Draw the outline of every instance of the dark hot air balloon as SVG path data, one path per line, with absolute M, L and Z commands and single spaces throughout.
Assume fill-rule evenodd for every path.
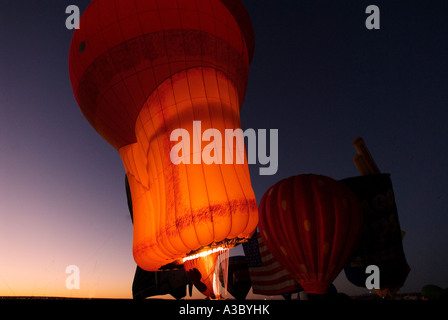
M 358 237 L 358 233 L 361 223 L 361 206 L 354 194 L 343 184 L 331 178 L 325 176 L 309 174 L 304 174 L 283 179 L 271 187 L 264 195 L 259 206 L 259 229 L 263 239 L 269 250 L 275 257 L 301 285 L 308 294 L 325 294 L 333 281 L 342 269 L 353 248 Z

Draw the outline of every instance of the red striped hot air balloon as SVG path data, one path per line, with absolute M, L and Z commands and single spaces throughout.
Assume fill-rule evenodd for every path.
M 76 30 L 71 43 L 69 63 L 71 81 L 75 97 L 84 115 L 99 134 L 117 150 L 124 164 L 131 191 L 134 223 L 133 253 L 135 261 L 144 270 L 155 271 L 167 265 L 182 265 L 183 258 L 219 248 L 229 248 L 251 236 L 258 223 L 257 205 L 250 179 L 247 160 L 232 164 L 210 163 L 173 163 L 169 153 L 179 142 L 171 140 L 171 133 L 177 129 L 185 130 L 191 137 L 203 133 L 195 131 L 194 121 L 200 121 L 202 131 L 212 128 L 224 133 L 226 129 L 241 129 L 239 112 L 245 96 L 249 69 L 254 47 L 254 34 L 249 16 L 240 0 L 93 0 L 80 19 L 80 29 Z M 223 144 L 212 150 L 224 154 L 228 147 L 245 159 L 244 150 L 237 150 L 231 145 Z M 207 145 L 195 150 L 196 141 L 192 141 L 193 147 L 183 146 L 192 153 L 183 156 L 195 158 Z M 215 259 L 216 254 L 208 257 L 199 254 L 198 259 Z
M 331 178 L 321 175 L 305 174 L 287 178 L 278 182 L 269 189 L 264 195 L 259 206 L 259 229 L 263 239 L 269 250 L 293 277 L 297 280 L 308 294 L 325 294 L 331 284 L 340 272 L 351 253 L 357 239 L 361 223 L 361 205 L 353 193 L 343 184 Z

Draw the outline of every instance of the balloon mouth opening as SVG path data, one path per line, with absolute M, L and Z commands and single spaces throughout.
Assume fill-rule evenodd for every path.
M 224 295 L 227 295 L 228 264 L 230 249 L 241 243 L 249 241 L 247 238 L 238 238 L 226 239 L 222 241 L 213 243 L 191 252 L 186 256 L 180 259 L 188 276 L 198 290 L 209 299 L 215 300 L 219 300 L 223 299 L 221 292 L 222 289 L 224 289 Z M 222 272 L 223 284 L 223 288 L 220 287 L 220 272 Z
M 235 238 L 231 239 L 226 239 L 222 241 L 218 242 L 211 243 L 210 245 L 201 247 L 197 250 L 191 252 L 181 259 L 183 263 L 188 261 L 202 257 L 218 252 L 222 253 L 223 251 L 228 250 L 232 248 L 241 243 L 247 242 L 250 239 L 246 238 Z
M 203 250 L 197 253 L 189 255 L 183 258 L 182 260 L 184 263 L 188 261 L 200 258 L 205 257 L 214 253 L 222 253 L 226 250 L 228 250 L 231 248 L 223 246 L 218 246 L 220 247 L 217 247 L 210 249 Z
M 196 253 L 183 258 L 184 266 L 188 276 L 196 288 L 210 300 L 219 300 L 223 299 L 221 294 L 220 279 L 223 283 L 223 286 L 225 290 L 225 296 L 227 293 L 227 286 L 229 251 L 230 248 L 223 245 L 212 248 L 208 248 Z

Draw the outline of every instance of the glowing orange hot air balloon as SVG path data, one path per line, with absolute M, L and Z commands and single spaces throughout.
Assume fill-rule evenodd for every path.
M 215 161 L 210 164 L 194 161 L 199 153 L 210 152 L 210 145 L 201 145 L 200 137 L 207 129 L 214 128 L 223 133 L 225 129 L 241 128 L 239 113 L 245 95 L 249 66 L 254 46 L 254 36 L 249 16 L 240 0 L 128 0 L 93 0 L 82 16 L 79 30 L 75 30 L 70 49 L 70 75 L 74 94 L 83 113 L 99 134 L 118 150 L 125 167 L 132 195 L 134 226 L 133 252 L 135 261 L 143 270 L 154 271 L 170 265 L 183 264 L 182 258 L 219 247 L 229 247 L 251 236 L 258 223 L 257 204 L 251 185 L 247 162 L 224 164 Z M 169 153 L 179 142 L 184 145 L 183 151 L 190 150 L 191 163 L 173 164 Z M 209 136 L 215 152 L 234 151 L 234 157 L 247 156 L 233 144 L 220 144 Z M 172 140 L 171 133 L 178 128 L 186 130 L 194 141 Z M 200 128 L 194 125 L 194 121 L 200 121 Z
M 309 294 L 325 294 L 333 281 L 340 272 L 351 253 L 356 242 L 361 224 L 361 205 L 355 196 L 344 184 L 326 176 L 305 174 L 287 178 L 278 182 L 264 194 L 259 207 L 259 230 L 268 249 Z

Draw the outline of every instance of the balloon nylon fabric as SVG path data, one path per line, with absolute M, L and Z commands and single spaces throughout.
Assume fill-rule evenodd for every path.
M 216 0 L 185 0 L 181 1 L 165 0 L 139 1 L 117 0 L 112 2 L 108 0 L 93 0 L 85 11 L 80 22 L 80 29 L 75 31 L 71 44 L 69 61 L 70 75 L 74 94 L 85 116 L 96 130 L 116 149 L 136 141 L 134 126 L 140 110 L 149 96 L 159 84 L 178 72 L 196 67 L 212 67 L 225 73 L 237 86 L 241 107 L 244 97 L 247 83 L 249 64 L 253 49 L 245 44 L 253 42 L 253 34 L 248 31 L 241 32 L 240 25 L 245 25 L 245 30 L 250 30 L 250 19 L 239 12 L 244 12 L 242 5 L 234 11 L 244 20 L 238 22 L 223 2 Z
M 203 128 L 216 128 L 223 132 L 225 128 L 239 128 L 238 107 L 235 90 L 224 76 L 211 69 L 192 69 L 177 75 L 160 85 L 141 111 L 136 125 L 137 143 L 123 147 L 119 151 L 126 169 L 131 189 L 134 209 L 134 256 L 138 264 L 144 268 L 154 268 L 152 264 L 169 263 L 172 258 L 181 257 L 190 252 L 213 243 L 218 243 L 227 239 L 250 237 L 258 222 L 257 215 L 257 207 L 250 180 L 247 164 L 186 164 L 172 165 L 170 157 L 170 148 L 178 142 L 169 141 L 169 134 L 174 129 L 180 127 L 192 132 L 192 121 L 199 114 L 211 115 L 201 123 Z M 191 86 L 199 89 L 188 97 L 177 101 L 178 93 L 173 92 L 173 88 L 181 90 L 186 87 L 186 83 L 200 82 L 206 86 Z M 215 97 L 206 87 L 211 85 L 218 92 L 227 92 L 227 99 L 220 93 Z M 226 152 L 223 144 L 222 155 Z M 195 156 L 191 148 L 191 157 Z
M 245 152 L 216 142 L 215 152 L 232 149 L 234 155 L 239 152 L 245 159 L 244 164 L 186 164 L 174 165 L 170 160 L 170 151 L 176 142 L 170 141 L 170 133 L 177 128 L 185 129 L 193 137 L 193 121 L 201 121 L 203 131 L 212 128 L 218 129 L 223 135 L 225 129 L 241 128 L 239 111 L 244 99 L 254 40 L 249 17 L 240 1 L 198 0 L 114 0 L 93 0 L 80 20 L 80 29 L 75 31 L 71 44 L 69 62 L 70 76 L 75 97 L 84 115 L 99 134 L 118 151 L 124 164 L 132 195 L 134 227 L 134 259 L 142 269 L 153 271 L 173 262 L 179 263 L 180 259 L 205 247 L 225 243 L 229 245 L 251 236 L 258 223 L 257 203 L 251 185 Z
M 276 258 L 300 284 L 308 294 L 325 294 L 333 281 L 342 269 L 346 261 L 350 255 L 357 239 L 361 221 L 361 207 L 359 202 L 351 191 L 341 183 L 328 177 L 316 175 L 300 175 L 281 180 L 273 186 L 264 194 L 259 207 L 260 220 L 259 229 L 262 237 L 269 250 Z

